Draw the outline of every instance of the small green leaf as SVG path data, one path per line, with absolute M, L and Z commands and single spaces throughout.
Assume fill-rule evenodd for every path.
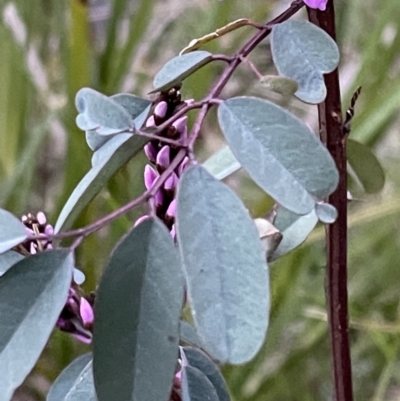
M 202 341 L 203 348 L 219 361 L 239 364 L 250 360 L 258 351 L 264 340 L 268 324 L 269 294 L 269 279 L 265 256 L 256 228 L 242 202 L 227 186 L 214 178 L 201 166 L 194 166 L 187 169 L 180 180 L 178 191 L 177 225 L 178 241 L 187 277 L 189 298 L 197 331 Z
M 91 352 L 86 354 L 82 355 L 77 358 L 70 364 L 64 369 L 54 382 L 50 389 L 46 399 L 46 401 L 64 401 L 69 392 L 79 378 L 82 372 L 85 368 L 88 363 L 91 362 L 92 356 Z
M 66 301 L 72 278 L 73 262 L 73 255 L 65 250 L 52 250 L 24 258 L 5 273 L 0 279 L 0 396 L 2 400 L 9 400 L 15 390 L 24 380 L 34 366 L 46 344 Z
M 348 138 L 347 145 L 347 157 L 351 167 L 367 193 L 376 193 L 382 190 L 385 182 L 385 177 L 384 172 L 378 160 L 369 148 L 369 147 L 357 141 Z
M 171 236 L 166 227 L 159 220 L 150 218 L 133 229 L 115 249 L 101 280 L 96 298 L 96 320 L 93 343 L 94 349 L 93 361 L 95 384 L 99 401 L 122 400 L 139 400 L 154 401 L 167 400 L 170 393 L 178 356 L 179 340 L 179 320 L 183 299 L 183 278 L 179 257 Z
M 315 212 L 317 216 L 320 221 L 326 224 L 330 224 L 334 222 L 337 218 L 338 214 L 336 209 L 334 206 L 327 203 L 317 203 L 315 207 Z
M 294 80 L 298 83 L 299 88 L 295 94 L 299 99 L 305 102 L 315 104 L 320 103 L 326 98 L 326 88 L 324 83 L 323 74 L 331 72 L 337 67 L 340 57 L 338 48 L 334 40 L 324 31 L 315 25 L 307 21 L 290 20 L 279 24 L 274 25 L 271 34 L 271 50 L 273 59 L 278 72 L 283 76 Z
M 112 138 L 94 153 L 92 159 L 93 168 L 84 176 L 72 193 L 62 210 L 55 225 L 55 233 L 69 229 L 82 211 L 99 192 L 119 168 L 125 164 L 140 151 L 148 140 L 147 138 L 139 137 L 128 134 L 121 134 Z
M 63 401 L 97 401 L 97 399 L 94 385 L 92 360 L 90 360 L 83 369 L 73 383 L 65 397 Z
M 294 80 L 289 78 L 273 75 L 262 76 L 261 82 L 266 88 L 272 91 L 280 94 L 284 96 L 293 96 L 298 89 L 298 83 Z
M 1 276 L 10 268 L 15 264 L 21 260 L 24 259 L 24 256 L 14 251 L 11 250 L 0 254 L 0 276 Z
M 79 128 L 86 131 L 89 130 L 95 130 L 100 135 L 110 135 L 134 128 L 132 118 L 126 109 L 116 101 L 90 88 L 83 88 L 77 92 L 76 99 L 75 98 L 76 107 L 80 114 L 77 117 L 76 122 Z M 126 98 L 122 99 L 118 100 L 126 102 Z
M 318 218 L 314 209 L 309 213 L 305 215 L 298 215 L 280 206 L 279 205 L 274 222 L 274 226 L 281 232 L 283 236 L 282 240 L 276 250 L 272 254 L 268 260 L 273 261 L 294 249 L 304 242 L 307 237 L 314 228 L 318 221 Z
M 198 369 L 193 367 L 189 365 L 190 366 L 184 366 L 182 370 L 182 401 L 219 401 L 218 395 L 214 387 L 205 374 Z
M 242 167 L 233 154 L 229 146 L 224 146 L 203 163 L 203 167 L 218 180 L 222 180 L 235 172 Z
M 22 222 L 12 214 L 6 210 L 0 209 L 0 254 L 10 249 L 24 241 L 27 237 L 27 232 L 26 228 Z
M 167 90 L 182 82 L 186 78 L 212 60 L 212 54 L 206 51 L 196 51 L 178 56 L 168 61 L 156 75 L 153 82 L 154 90 L 149 93 L 153 93 Z
M 317 199 L 323 199 L 335 190 L 338 183 L 338 174 L 335 163 L 327 150 L 318 139 L 303 122 L 286 110 L 268 101 L 251 97 L 239 97 L 226 100 L 218 108 L 218 119 L 222 130 L 229 145 L 238 161 L 256 183 L 280 204 L 298 214 L 308 214 L 313 208 Z
M 206 376 L 213 386 L 217 394 L 220 401 L 230 401 L 230 397 L 223 377 L 218 367 L 205 353 L 198 349 L 191 347 L 183 347 L 182 350 L 186 358 L 189 365 L 201 371 Z

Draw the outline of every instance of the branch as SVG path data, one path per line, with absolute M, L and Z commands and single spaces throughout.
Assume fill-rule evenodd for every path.
M 346 141 L 342 122 L 341 101 L 338 72 L 337 68 L 333 73 L 325 75 L 325 84 L 327 88 L 327 96 L 324 102 L 319 105 L 319 122 L 321 139 L 328 149 L 336 163 L 339 173 L 339 183 L 338 187 L 328 200 L 338 211 L 338 217 L 334 224 L 327 225 L 326 230 L 328 259 L 327 264 L 326 290 L 328 306 L 329 325 L 332 348 L 335 397 L 336 401 L 353 401 L 350 348 L 349 344 L 348 321 L 347 267 L 347 179 L 346 156 Z M 334 40 L 336 39 L 335 26 L 334 1 L 330 0 L 325 12 L 309 9 L 308 12 L 310 21 L 326 31 Z

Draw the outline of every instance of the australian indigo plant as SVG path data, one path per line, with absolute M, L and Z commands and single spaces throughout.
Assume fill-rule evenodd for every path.
M 18 219 L 5 210 L 0 210 L 0 316 L 0 401 L 8 401 L 36 363 L 55 326 L 93 347 L 93 351 L 78 358 L 63 371 L 51 388 L 47 400 L 151 401 L 192 400 L 228 401 L 230 397 L 219 369 L 219 364 L 243 364 L 255 356 L 267 337 L 270 302 L 268 264 L 301 244 L 318 222 L 331 224 L 328 230 L 328 306 L 332 338 L 335 391 L 336 400 L 352 400 L 350 360 L 347 331 L 346 252 L 346 208 L 347 198 L 345 146 L 350 125 L 342 123 L 337 68 L 340 55 L 335 41 L 333 0 L 298 0 L 271 22 L 261 25 L 242 19 L 221 28 L 216 33 L 194 41 L 176 57 L 166 63 L 154 78 L 153 101 L 128 94 L 118 94 L 108 97 L 86 87 L 76 94 L 77 124 L 86 134 L 86 140 L 93 153 L 91 169 L 75 188 L 53 227 L 42 212 Z M 303 122 L 284 108 L 261 98 L 243 96 L 223 99 L 221 92 L 240 63 L 247 62 L 246 58 L 269 35 L 272 57 L 279 76 L 259 77 L 271 87 L 319 107 L 321 141 Z M 85 296 L 79 286 L 85 277 L 75 268 L 74 251 L 85 238 L 132 209 L 148 203 L 148 213 L 135 222 L 113 251 L 95 294 Z M 149 161 L 144 170 L 145 193 L 90 225 L 70 230 L 76 218 L 118 169 L 143 150 Z M 267 219 L 253 220 L 237 195 L 220 180 L 242 167 L 258 185 L 277 202 Z M 212 107 L 217 108 L 219 125 L 228 145 L 202 165 L 198 163 L 193 148 L 208 112 Z M 186 78 L 208 63 L 224 62 L 227 66 L 203 100 L 181 99 L 180 88 Z M 257 32 L 234 56 L 218 55 L 198 49 L 211 38 L 220 36 L 245 25 L 251 25 Z M 289 19 L 307 4 L 309 21 Z M 197 119 L 189 131 L 187 125 L 187 112 L 198 110 Z M 59 241 L 71 237 L 75 239 L 70 247 L 62 248 Z

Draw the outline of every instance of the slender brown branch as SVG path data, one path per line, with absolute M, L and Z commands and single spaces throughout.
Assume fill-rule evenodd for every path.
M 341 101 L 338 71 L 337 69 L 331 73 L 324 76 L 327 89 L 327 96 L 324 103 L 319 105 L 319 119 L 321 138 L 327 147 L 336 163 L 339 173 L 339 183 L 338 187 L 328 200 L 338 210 L 338 217 L 335 223 L 328 225 L 326 230 L 328 259 L 327 264 L 326 289 L 328 308 L 328 314 L 332 348 L 335 401 L 353 401 L 351 361 L 349 340 L 348 315 L 347 272 L 347 180 L 345 135 L 342 122 Z M 335 40 L 335 24 L 334 1 L 330 0 L 325 12 L 308 9 L 309 20 L 324 30 Z

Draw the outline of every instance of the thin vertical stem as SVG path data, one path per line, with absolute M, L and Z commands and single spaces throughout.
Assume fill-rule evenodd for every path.
M 341 101 L 338 71 L 337 69 L 331 73 L 324 76 L 327 89 L 327 96 L 324 102 L 319 105 L 319 119 L 321 139 L 327 147 L 336 163 L 339 173 L 339 184 L 335 192 L 327 200 L 338 210 L 338 217 L 335 223 L 328 225 L 326 230 L 327 244 L 327 260 L 326 289 L 328 308 L 328 315 L 332 349 L 335 401 L 353 401 L 351 365 L 348 326 L 347 262 L 347 186 L 346 145 L 342 122 Z M 324 30 L 335 40 L 335 25 L 334 0 L 329 0 L 325 12 L 308 9 L 309 20 Z

